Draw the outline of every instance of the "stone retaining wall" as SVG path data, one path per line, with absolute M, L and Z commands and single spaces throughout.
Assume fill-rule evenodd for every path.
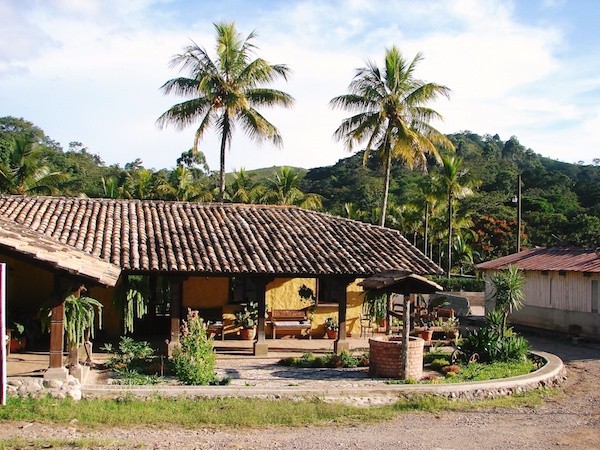
M 424 340 L 417 337 L 409 337 L 408 348 L 408 370 L 406 374 L 404 368 L 402 354 L 402 341 L 400 337 L 369 338 L 369 374 L 372 376 L 421 380 L 423 372 L 423 358 Z
M 82 398 L 81 385 L 79 381 L 74 377 L 69 375 L 66 380 L 36 378 L 34 377 L 9 377 L 7 384 L 7 395 L 17 397 L 27 397 L 40 398 L 49 395 L 54 398 L 71 398 L 78 401 Z

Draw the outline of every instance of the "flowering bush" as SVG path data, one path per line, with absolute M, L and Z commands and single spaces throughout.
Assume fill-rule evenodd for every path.
M 173 355 L 174 370 L 179 380 L 188 385 L 200 385 L 217 384 L 218 380 L 215 372 L 216 358 L 213 348 L 212 339 L 207 336 L 204 322 L 199 316 L 197 311 L 188 310 L 187 321 L 183 321 L 181 328 L 180 341 L 180 347 L 176 348 Z

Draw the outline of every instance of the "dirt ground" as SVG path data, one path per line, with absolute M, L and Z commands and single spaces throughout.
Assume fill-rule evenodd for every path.
M 28 439 L 47 437 L 66 439 L 88 438 L 114 443 L 104 448 L 193 449 L 387 449 L 394 448 L 413 449 L 600 449 L 600 345 L 578 344 L 563 338 L 543 336 L 528 336 L 534 348 L 556 354 L 566 363 L 568 380 L 563 386 L 564 394 L 553 398 L 537 408 L 497 409 L 433 414 L 405 414 L 392 421 L 354 426 L 327 425 L 291 428 L 285 427 L 254 429 L 223 429 L 141 428 L 110 428 L 90 430 L 75 424 L 69 426 L 18 422 L 3 422 L 0 427 L 0 439 L 19 436 Z

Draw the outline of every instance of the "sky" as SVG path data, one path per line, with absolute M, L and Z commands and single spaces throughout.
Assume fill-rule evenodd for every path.
M 567 162 L 589 164 L 600 155 L 600 15 L 599 0 L 280 0 L 0 0 L 0 116 L 23 117 L 43 130 L 66 149 L 71 141 L 79 141 L 107 164 L 125 164 L 139 158 L 147 168 L 173 168 L 179 155 L 192 147 L 195 126 L 179 131 L 172 127 L 159 129 L 155 119 L 183 98 L 163 95 L 160 88 L 166 81 L 181 74 L 169 65 L 170 59 L 193 41 L 214 55 L 215 38 L 214 23 L 232 20 L 243 37 L 255 31 L 256 55 L 273 64 L 286 64 L 293 73 L 287 82 L 279 81 L 270 86 L 284 90 L 295 98 L 294 108 L 263 108 L 259 111 L 280 130 L 284 143 L 280 149 L 268 143 L 258 144 L 245 137 L 241 128 L 236 129 L 226 157 L 226 171 L 284 165 L 307 168 L 331 165 L 349 155 L 343 144 L 333 139 L 333 132 L 350 113 L 330 108 L 330 99 L 345 93 L 357 70 L 371 60 L 381 67 L 386 48 L 396 45 L 409 60 L 421 51 L 424 57 L 415 73 L 416 78 L 450 87 L 452 96 L 431 104 L 445 119 L 432 125 L 446 134 L 468 130 L 481 135 L 498 134 L 504 141 L 515 135 L 522 145 L 544 156 Z M 219 170 L 219 138 L 211 132 L 199 145 L 211 169 Z

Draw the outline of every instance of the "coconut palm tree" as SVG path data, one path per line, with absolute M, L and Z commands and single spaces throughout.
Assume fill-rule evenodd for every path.
M 29 136 L 16 136 L 6 150 L 5 160 L 0 161 L 0 191 L 11 194 L 26 195 L 40 194 L 51 195 L 58 193 L 58 184 L 67 180 L 66 174 L 59 172 L 52 172 L 45 163 L 46 161 L 43 152 L 43 148 L 37 145 Z
M 225 150 L 229 146 L 236 123 L 240 125 L 249 137 L 258 141 L 269 140 L 279 147 L 282 143 L 282 139 L 276 127 L 263 117 L 255 108 L 260 107 L 281 105 L 289 108 L 293 103 L 293 97 L 279 90 L 271 89 L 262 86 L 280 77 L 287 79 L 290 70 L 284 65 L 272 65 L 260 58 L 252 59 L 252 54 L 255 47 L 251 42 L 255 35 L 253 31 L 245 40 L 236 30 L 235 23 L 214 23 L 216 31 L 216 58 L 212 59 L 206 50 L 194 43 L 184 48 L 183 53 L 174 56 L 171 61 L 171 67 L 178 67 L 189 75 L 168 80 L 161 88 L 165 94 L 176 94 L 190 99 L 173 106 L 156 120 L 160 128 L 170 123 L 180 130 L 199 121 L 195 136 L 193 150 L 198 152 L 198 144 L 210 127 L 216 127 L 221 136 L 220 151 L 220 199 L 223 200 L 225 189 Z
M 234 202 L 249 203 L 254 203 L 264 192 L 264 187 L 258 183 L 254 182 L 252 174 L 249 174 L 243 167 L 239 171 L 235 171 L 233 175 L 233 181 L 229 187 L 228 194 L 229 199 Z
M 439 181 L 446 194 L 447 202 L 447 223 L 448 235 L 447 258 L 448 265 L 447 272 L 449 278 L 452 266 L 452 248 L 454 212 L 453 208 L 455 200 L 461 199 L 465 197 L 473 194 L 473 189 L 478 183 L 473 179 L 468 171 L 463 165 L 462 159 L 453 155 L 442 155 L 442 164 L 438 172 Z
M 335 132 L 334 137 L 339 140 L 343 140 L 348 150 L 352 150 L 354 146 L 366 141 L 365 162 L 373 150 L 384 162 L 384 190 L 381 206 L 380 225 L 385 225 L 390 180 L 391 167 L 394 160 L 400 160 L 410 168 L 426 169 L 428 155 L 439 161 L 439 155 L 436 144 L 448 149 L 454 148 L 451 142 L 429 123 L 434 119 L 441 119 L 441 115 L 426 105 L 441 95 L 448 97 L 450 90 L 445 86 L 417 79 L 414 75 L 417 64 L 423 59 L 419 52 L 412 61 L 408 62 L 397 48 L 394 46 L 385 52 L 384 68 L 382 70 L 369 60 L 366 67 L 358 69 L 354 78 L 349 87 L 349 93 L 333 98 L 329 103 L 334 107 L 356 112 L 356 114 L 344 120 Z
M 267 204 L 288 205 L 294 205 L 313 210 L 322 208 L 322 196 L 315 194 L 305 194 L 299 188 L 300 177 L 298 173 L 287 167 L 282 167 L 276 175 L 272 178 L 267 179 L 265 185 L 265 191 L 262 197 L 262 202 Z

